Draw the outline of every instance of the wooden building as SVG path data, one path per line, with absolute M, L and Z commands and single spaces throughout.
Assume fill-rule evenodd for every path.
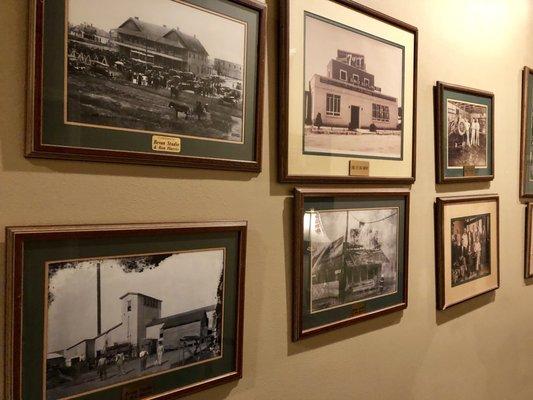
M 130 17 L 115 30 L 116 42 L 120 54 L 137 62 L 184 71 L 191 72 L 197 75 L 209 75 L 212 71 L 209 61 L 209 54 L 199 40 L 194 36 L 189 35 L 183 32 L 178 28 L 163 26 L 143 21 L 136 17 Z

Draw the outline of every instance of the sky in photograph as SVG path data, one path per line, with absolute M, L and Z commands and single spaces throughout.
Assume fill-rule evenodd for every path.
M 218 58 L 244 65 L 244 54 L 245 26 L 241 23 L 206 12 L 174 0 L 68 0 L 68 22 L 74 25 L 86 22 L 106 31 L 117 28 L 130 17 L 136 17 L 147 22 L 170 27 L 178 27 L 182 31 L 190 35 L 196 35 L 208 52 L 211 59 Z
M 348 220 L 348 233 L 351 229 L 358 228 L 362 229 L 363 246 L 370 247 L 368 240 L 371 237 L 369 231 L 377 232 L 384 254 L 392 261 L 396 259 L 397 247 L 397 232 L 398 218 L 397 209 L 376 209 L 374 210 L 353 210 L 349 211 Z M 333 241 L 345 236 L 347 215 L 346 211 L 328 211 L 319 213 L 320 222 L 325 235 L 316 235 L 312 229 L 311 242 L 326 242 L 323 244 L 328 244 Z M 323 247 L 319 245 L 315 248 L 319 251 Z M 359 224 L 364 221 L 364 227 Z
M 400 106 L 402 102 L 402 49 L 337 26 L 311 16 L 306 16 L 305 61 L 305 87 L 308 88 L 308 83 L 315 73 L 327 77 L 327 66 L 331 59 L 337 59 L 337 49 L 365 55 L 366 71 L 375 76 L 375 85 L 381 88 L 381 93 L 397 98 Z
M 138 292 L 162 300 L 161 313 L 162 317 L 216 304 L 218 285 L 224 262 L 224 250 L 210 250 L 175 254 L 164 260 L 157 268 L 145 269 L 142 273 L 132 272 L 126 274 L 114 259 L 102 260 L 101 268 L 102 332 L 121 322 L 121 296 L 128 292 Z M 82 261 L 77 268 L 69 268 L 60 270 L 50 278 L 49 287 L 55 298 L 48 310 L 48 352 L 65 349 L 84 339 L 97 336 L 96 261 Z

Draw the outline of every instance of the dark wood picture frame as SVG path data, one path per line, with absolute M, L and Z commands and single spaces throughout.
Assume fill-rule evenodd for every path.
M 289 9 L 292 0 L 285 0 L 280 2 L 280 22 L 279 71 L 280 87 L 278 100 L 280 105 L 279 120 L 280 127 L 278 137 L 279 142 L 278 151 L 278 180 L 283 183 L 302 183 L 319 184 L 323 183 L 342 184 L 356 183 L 369 184 L 413 184 L 416 178 L 416 170 L 417 96 L 418 54 L 418 28 L 368 7 L 351 0 L 328 0 L 375 19 L 379 21 L 411 33 L 414 39 L 414 62 L 412 95 L 413 101 L 413 110 L 412 121 L 413 125 L 412 142 L 411 177 L 405 177 L 351 176 L 348 173 L 348 163 L 346 169 L 346 176 L 289 175 L 289 150 L 288 146 L 289 138 L 289 82 L 290 78 L 289 73 L 289 41 L 291 30 Z
M 360 322 L 386 314 L 396 312 L 407 308 L 408 304 L 409 236 L 409 225 L 410 193 L 406 191 L 395 192 L 389 191 L 370 192 L 351 189 L 297 188 L 294 191 L 293 234 L 293 263 L 292 286 L 292 340 L 296 341 Z M 400 224 L 398 234 L 404 238 L 403 243 L 400 247 L 403 253 L 403 266 L 398 266 L 399 269 L 403 267 L 403 278 L 400 282 L 403 290 L 401 301 L 395 304 L 379 309 L 367 312 L 354 309 L 351 317 L 322 325 L 305 330 L 302 325 L 303 317 L 302 297 L 304 290 L 303 286 L 304 262 L 303 218 L 305 213 L 305 199 L 331 197 L 343 199 L 350 199 L 367 200 L 378 197 L 382 199 L 402 199 L 405 207 L 403 228 Z
M 533 217 L 533 203 L 527 203 L 526 209 L 525 230 L 525 241 L 524 264 L 524 279 L 529 279 L 533 278 L 533 272 L 530 266 L 532 260 L 531 257 L 531 253 L 533 241 L 532 239 Z
M 528 112 L 532 112 L 533 104 L 530 104 L 529 94 L 532 89 L 529 84 L 529 81 L 533 75 L 533 68 L 525 66 L 522 75 L 522 94 L 521 117 L 521 140 L 520 163 L 520 192 L 519 194 L 521 199 L 529 199 L 533 198 L 533 191 L 527 191 L 526 184 L 527 175 L 526 171 L 527 149 L 528 145 L 527 141 L 528 135 L 527 129 L 528 125 Z
M 234 274 L 236 278 L 234 300 L 235 305 L 234 328 L 235 342 L 232 352 L 234 359 L 231 372 L 212 377 L 159 393 L 153 393 L 150 385 L 147 394 L 137 394 L 133 398 L 141 400 L 147 398 L 161 400 L 172 399 L 194 393 L 229 382 L 241 379 L 243 372 L 243 338 L 247 221 L 223 221 L 221 222 L 171 223 L 88 225 L 41 226 L 7 227 L 6 234 L 5 339 L 5 372 L 4 383 L 6 400 L 20 400 L 24 398 L 22 374 L 23 369 L 23 345 L 22 341 L 23 319 L 23 288 L 24 246 L 29 242 L 70 239 L 135 238 L 151 235 L 167 235 L 230 234 L 234 239 L 238 247 L 234 252 L 235 266 Z M 123 382 L 122 397 L 129 389 L 142 391 L 148 389 L 137 383 Z M 85 393 L 80 393 L 76 398 L 85 398 Z M 150 379 L 151 375 L 140 379 Z
M 159 153 L 139 152 L 128 150 L 114 150 L 103 148 L 67 146 L 43 143 L 43 121 L 44 79 L 43 75 L 44 67 L 44 27 L 45 2 L 37 0 L 30 0 L 29 21 L 27 108 L 27 116 L 25 142 L 25 157 L 56 159 L 152 165 L 173 166 L 189 168 L 228 170 L 259 173 L 262 169 L 263 113 L 264 99 L 266 36 L 267 6 L 262 2 L 254 0 L 227 0 L 237 6 L 250 9 L 258 13 L 258 31 L 255 105 L 254 112 L 255 116 L 254 131 L 246 134 L 243 127 L 243 137 L 254 137 L 253 160 L 228 159 L 223 157 L 210 157 L 194 156 L 163 152 Z M 159 134 L 164 137 L 169 136 L 164 133 Z
M 488 195 L 458 196 L 446 197 L 437 197 L 435 204 L 435 247 L 436 267 L 435 271 L 436 279 L 436 301 L 437 309 L 442 311 L 471 299 L 496 290 L 500 287 L 500 229 L 499 206 L 499 196 L 490 194 Z M 491 227 L 491 236 L 495 234 L 497 251 L 496 262 L 496 279 L 497 283 L 496 286 L 484 291 L 467 296 L 459 301 L 447 305 L 445 295 L 446 295 L 445 278 L 445 245 L 449 243 L 449 238 L 444 238 L 444 224 L 450 221 L 444 221 L 444 208 L 449 205 L 476 203 L 481 201 L 489 202 L 496 201 L 496 214 L 497 228 Z
M 495 166 L 494 157 L 494 141 L 495 143 L 494 118 L 495 98 L 494 93 L 453 84 L 437 81 L 434 91 L 435 134 L 435 164 L 436 180 L 437 184 L 468 182 L 479 182 L 490 181 L 494 179 L 494 170 Z M 444 149 L 442 143 L 443 136 L 447 135 L 447 132 L 443 132 L 442 128 L 444 120 L 447 116 L 446 111 L 443 107 L 443 97 L 445 91 L 452 91 L 485 98 L 489 98 L 491 103 L 490 120 L 491 120 L 490 131 L 492 136 L 491 141 L 491 145 L 487 148 L 491 160 L 487 164 L 492 172 L 491 174 L 487 175 L 452 177 L 446 176 L 446 163 L 447 158 L 443 156 Z

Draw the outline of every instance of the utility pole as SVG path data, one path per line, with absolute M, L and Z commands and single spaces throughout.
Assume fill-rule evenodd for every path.
M 101 334 L 101 267 L 100 263 L 97 263 L 97 335 L 100 336 Z

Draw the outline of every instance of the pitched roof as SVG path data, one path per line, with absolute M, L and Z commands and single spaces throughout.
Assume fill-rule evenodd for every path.
M 125 297 L 129 295 L 135 295 L 144 297 L 155 300 L 159 302 L 162 302 L 162 300 L 146 295 L 142 294 L 143 293 L 133 292 L 128 292 L 126 293 L 120 297 L 119 298 L 119 299 L 123 299 Z
M 144 21 L 137 18 L 130 17 L 130 18 L 120 25 L 117 31 L 126 34 L 148 39 L 148 40 L 165 44 L 175 47 L 183 48 L 187 48 L 188 50 L 203 54 L 207 56 L 208 53 L 200 41 L 195 37 L 187 34 L 176 28 L 171 28 Z M 127 26 L 133 24 L 139 29 L 131 29 Z M 179 40 L 175 40 L 177 36 Z
M 210 306 L 192 310 L 187 312 L 173 315 L 162 318 L 156 319 L 147 324 L 147 327 L 156 325 L 163 324 L 163 329 L 166 329 L 174 327 L 188 324 L 199 321 L 203 319 L 207 312 L 214 311 L 217 305 L 212 305 Z

